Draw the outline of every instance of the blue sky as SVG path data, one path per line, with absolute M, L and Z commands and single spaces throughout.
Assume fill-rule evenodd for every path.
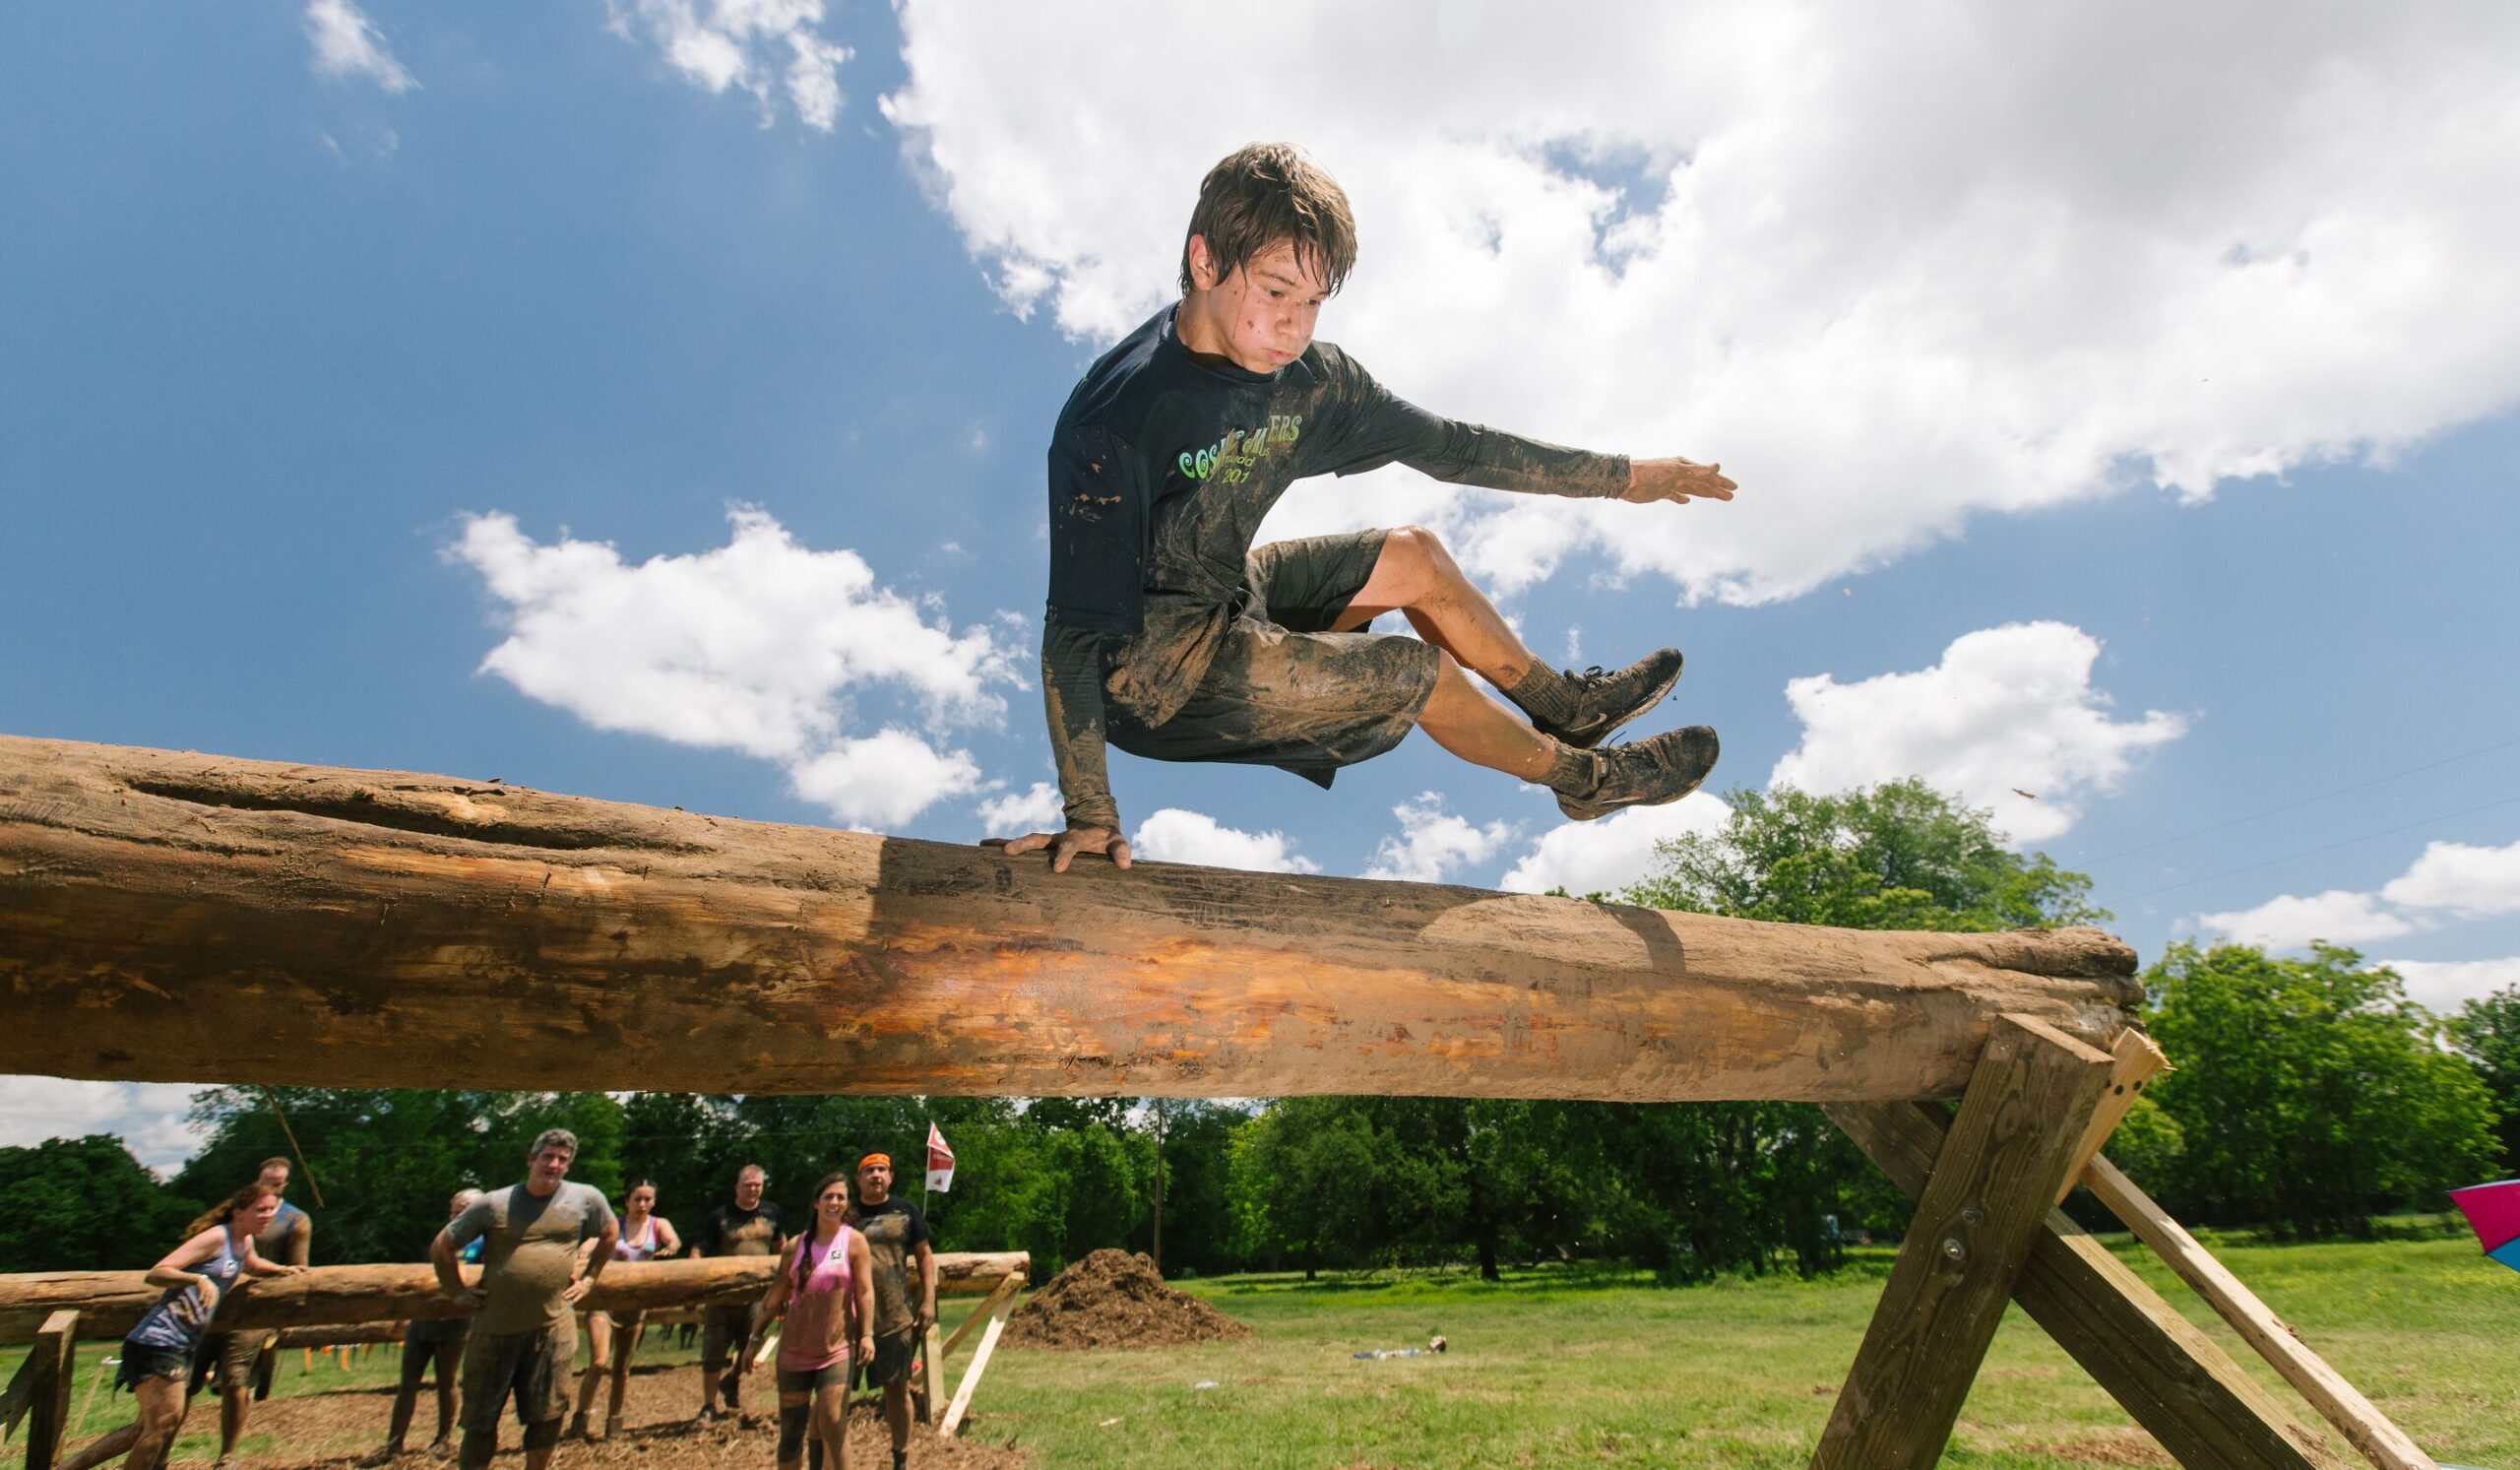
M 1048 768 L 1032 672 L 1043 573 L 1040 456 L 1048 424 L 1081 367 L 1165 297 L 1199 171 L 1251 137 L 1302 140 L 1350 186 L 1366 253 L 1321 326 L 1401 393 L 1439 411 L 1594 447 L 1722 460 L 1743 488 L 1733 506 L 1578 507 L 1458 492 L 1392 470 L 1291 496 L 1272 534 L 1415 521 L 1436 526 L 1550 658 L 1615 665 L 1670 641 L 1691 661 L 1662 723 L 1712 722 L 1726 736 L 1719 786 L 1853 785 L 1917 771 L 1990 806 L 2014 836 L 2085 870 L 2147 958 L 2176 935 L 2352 939 L 2438 1005 L 2520 980 L 2520 726 L 2508 555 L 2520 539 L 2520 289 L 2504 258 L 2520 213 L 2508 13 L 2118 15 L 2041 20 L 1966 5 L 1880 34 L 1788 7 L 1686 7 L 1549 25 L 1466 4 L 1287 11 L 1282 47 L 1257 52 L 1156 7 L 582 3 L 530 7 L 291 1 L 239 7 L 94 4 L 0 10 L 0 732 L 479 777 L 626 800 L 963 841 L 1033 818 Z M 1637 875 L 1656 837 L 1712 825 L 1717 800 L 1574 828 L 1544 799 L 1414 740 L 1322 793 L 1276 772 L 1114 761 L 1122 811 L 1151 856 L 1503 885 L 1596 887 Z M 181 1157 L 180 1090 L 0 1081 L 0 1142 L 110 1126 L 158 1164 Z

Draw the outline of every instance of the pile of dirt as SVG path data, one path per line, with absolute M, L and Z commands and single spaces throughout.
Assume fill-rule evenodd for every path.
M 1002 1340 L 1008 1345 L 1074 1350 L 1158 1347 L 1248 1336 L 1252 1329 L 1194 1297 L 1166 1286 L 1146 1254 L 1104 1248 L 1077 1261 L 1037 1292 L 1010 1317 Z

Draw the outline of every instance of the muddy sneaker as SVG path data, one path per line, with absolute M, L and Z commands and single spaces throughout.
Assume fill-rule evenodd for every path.
M 1556 800 L 1561 812 L 1573 820 L 1592 820 L 1623 807 L 1667 803 L 1695 792 L 1717 764 L 1720 746 L 1716 732 L 1708 726 L 1693 726 L 1594 752 L 1594 778 L 1590 791 L 1578 794 L 1559 790 Z
M 1682 672 L 1683 657 L 1679 650 L 1665 648 L 1616 672 L 1606 672 L 1598 666 L 1565 676 L 1577 699 L 1577 711 L 1562 728 L 1548 721 L 1535 721 L 1536 729 L 1575 748 L 1592 748 L 1617 729 L 1653 708 L 1669 693 Z

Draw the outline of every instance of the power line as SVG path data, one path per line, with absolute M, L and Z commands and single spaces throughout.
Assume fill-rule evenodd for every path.
M 2083 862 L 2084 866 L 2094 866 L 2237 826 L 2306 805 L 2520 744 L 2520 737 L 2513 737 L 2480 748 L 2281 804 L 2184 833 Z
M 2121 901 L 2133 902 L 2188 886 L 2254 871 L 2305 857 L 2324 853 L 2382 837 L 2396 835 L 2488 809 L 2520 802 L 2520 794 L 2414 822 L 2363 834 L 2238 867 L 2183 880 L 2142 892 Z

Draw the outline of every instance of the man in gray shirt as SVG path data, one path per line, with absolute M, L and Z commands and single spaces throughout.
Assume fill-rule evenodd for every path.
M 578 1143 L 573 1133 L 555 1127 L 536 1138 L 525 1182 L 489 1192 L 445 1227 L 432 1242 L 430 1255 L 442 1288 L 451 1296 L 479 1304 L 462 1366 L 464 1437 L 459 1459 L 463 1470 L 486 1470 L 496 1452 L 499 1418 L 512 1394 L 523 1426 L 527 1470 L 546 1470 L 570 1404 L 570 1374 L 576 1349 L 575 1308 L 611 1258 L 618 1234 L 617 1221 L 600 1190 L 565 1182 Z M 475 1289 L 463 1286 L 457 1252 L 476 1239 L 483 1243 L 481 1281 Z M 598 1243 L 582 1277 L 575 1275 L 580 1244 L 591 1237 Z

